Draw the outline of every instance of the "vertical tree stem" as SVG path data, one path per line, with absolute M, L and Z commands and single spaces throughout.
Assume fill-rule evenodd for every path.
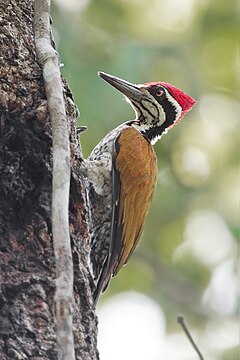
M 69 219 L 68 214 L 70 179 L 70 146 L 67 120 L 63 95 L 63 90 L 59 67 L 59 62 L 58 55 L 51 45 L 50 12 L 50 0 L 35 0 L 34 5 L 34 23 L 35 41 L 37 56 L 42 67 L 49 112 L 52 126 L 53 152 L 52 196 L 52 226 L 53 240 L 56 263 L 56 285 L 54 314 L 57 338 L 58 360 L 75 360 L 72 323 L 73 289 L 73 268 L 71 247 L 69 231 Z

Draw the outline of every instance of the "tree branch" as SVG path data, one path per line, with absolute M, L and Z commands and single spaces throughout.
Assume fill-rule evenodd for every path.
M 204 359 L 200 351 L 194 341 L 186 324 L 183 316 L 178 316 L 177 319 L 178 322 L 182 328 L 185 334 L 189 340 L 189 341 L 197 353 L 199 357 L 200 360 L 204 360 Z
M 58 359 L 71 360 L 75 359 L 72 324 L 73 288 L 73 267 L 71 247 L 69 231 L 69 218 L 68 214 L 69 200 L 70 176 L 70 148 L 68 126 L 63 95 L 63 88 L 60 74 L 58 54 L 51 45 L 50 12 L 50 0 L 35 0 L 34 5 L 34 25 L 36 52 L 39 61 L 42 67 L 49 112 L 52 125 L 53 153 L 52 196 L 52 226 L 53 240 L 56 263 L 56 268 L 57 276 L 56 283 L 54 316 L 56 329 L 58 354 Z

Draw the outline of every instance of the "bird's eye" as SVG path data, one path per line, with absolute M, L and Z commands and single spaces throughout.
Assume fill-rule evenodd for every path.
M 161 97 L 164 95 L 164 91 L 160 89 L 156 91 L 156 96 Z

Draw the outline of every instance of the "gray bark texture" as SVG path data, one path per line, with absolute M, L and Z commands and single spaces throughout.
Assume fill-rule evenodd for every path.
M 52 239 L 51 209 L 52 189 L 52 161 L 51 152 L 52 144 L 51 129 L 43 80 L 42 70 L 37 61 L 35 52 L 33 28 L 33 1 L 25 0 L 0 0 L 0 151 L 0 360 L 52 360 L 57 359 L 56 339 L 53 315 L 53 308 L 56 274 L 54 253 Z M 81 151 L 78 145 L 75 128 L 77 110 L 67 84 L 63 79 L 65 103 L 71 144 L 71 181 L 69 211 L 70 232 L 74 269 L 73 327 L 76 359 L 83 360 L 98 360 L 97 343 L 97 321 L 92 302 L 93 284 L 88 265 L 88 254 L 89 250 L 88 215 L 84 192 L 84 185 L 78 171 L 81 160 Z

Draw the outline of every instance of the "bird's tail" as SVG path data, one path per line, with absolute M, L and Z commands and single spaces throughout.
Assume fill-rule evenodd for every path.
M 112 269 L 109 269 L 109 260 L 110 259 L 106 258 L 105 263 L 103 267 L 103 269 L 99 277 L 93 296 L 94 305 L 96 306 L 97 303 L 100 295 L 106 290 L 108 285 L 111 278 L 112 273 Z

